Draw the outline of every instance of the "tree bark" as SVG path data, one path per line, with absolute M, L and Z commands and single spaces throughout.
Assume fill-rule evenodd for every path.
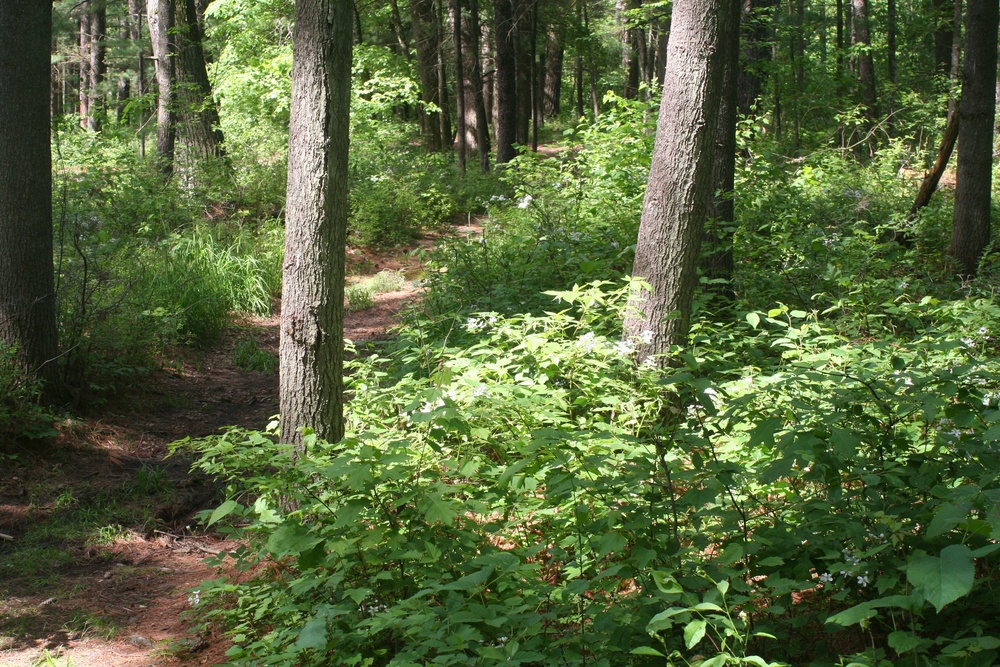
M 106 61 L 106 9 L 104 0 L 90 0 L 88 9 L 89 17 L 89 85 L 87 111 L 87 126 L 90 131 L 100 132 L 102 122 L 101 87 L 105 79 L 107 70 Z
M 963 69 L 962 97 L 959 105 L 960 125 L 959 131 L 955 202 L 950 253 L 956 262 L 958 273 L 969 276 L 976 275 L 980 257 L 990 241 L 990 220 L 992 171 L 993 129 L 995 113 L 995 83 L 997 75 L 997 43 L 1000 6 L 995 0 L 968 0 L 966 15 L 965 61 Z
M 202 158 L 224 156 L 224 137 L 219 125 L 218 109 L 213 97 L 211 85 L 208 77 L 203 42 L 203 29 L 199 21 L 194 0 L 174 0 L 176 27 L 174 40 L 176 44 L 177 107 L 184 131 L 182 135 L 185 144 L 193 150 L 196 155 Z
M 624 324 L 624 338 L 635 343 L 639 360 L 667 351 L 670 345 L 684 343 L 689 327 L 694 289 L 697 282 L 697 263 L 708 201 L 711 194 L 716 125 L 713 121 L 720 107 L 728 49 L 736 46 L 739 11 L 739 0 L 677 0 L 674 6 L 663 93 L 649 179 L 642 212 L 633 275 L 646 281 L 651 289 L 636 289 L 637 309 L 627 315 Z
M 932 0 L 932 14 L 935 23 L 934 38 L 934 59 L 937 72 L 945 75 L 950 70 L 953 34 L 953 9 L 955 3 L 951 0 Z
M 51 3 L 34 0 L 4 0 L 0 5 L 0 115 L 0 347 L 13 351 L 20 370 L 42 380 L 44 395 L 51 396 L 57 389 L 55 300 L 54 296 L 49 94 L 51 81 L 50 57 L 52 17 Z
M 442 135 L 439 116 L 441 107 L 439 74 L 437 56 L 440 45 L 437 41 L 437 23 L 434 0 L 412 0 L 410 4 L 411 12 L 411 30 L 416 48 L 418 73 L 420 84 L 420 95 L 422 103 L 419 112 L 422 131 L 426 148 L 431 151 L 440 151 L 444 146 L 445 139 Z
M 550 26 L 547 35 L 546 51 L 545 56 L 546 61 L 545 74 L 543 111 L 545 119 L 553 119 L 559 116 L 560 110 L 564 52 L 560 35 L 555 26 Z
M 348 204 L 348 164 L 353 2 L 349 0 L 297 0 L 295 6 L 293 81 L 290 126 L 285 253 L 283 276 L 280 354 L 280 434 L 283 441 L 303 446 L 302 428 L 313 428 L 318 437 L 333 442 L 343 437 L 343 311 L 346 231 Z
M 517 78 L 516 74 L 517 64 L 515 41 L 514 9 L 513 0 L 496 0 L 494 4 L 495 10 L 495 74 L 496 92 L 495 96 L 496 114 L 496 129 L 495 134 L 497 149 L 496 162 L 504 165 L 516 156 L 514 145 L 516 141 L 517 121 Z
M 532 102 L 532 62 L 531 29 L 533 10 L 533 0 L 514 0 L 515 26 L 516 73 L 515 86 L 515 101 L 516 113 L 515 142 L 522 146 L 528 146 L 530 142 L 530 129 Z
M 466 161 L 469 143 L 467 134 L 466 117 L 466 77 L 463 39 L 462 38 L 462 0 L 452 0 L 452 22 L 456 72 L 455 92 L 456 110 L 457 165 L 463 174 L 466 170 Z
M 166 179 L 173 174 L 176 137 L 175 89 L 176 77 L 175 62 L 176 48 L 172 38 L 175 17 L 174 0 L 147 0 L 147 16 L 153 53 L 157 86 L 157 130 L 156 151 L 160 170 Z
M 480 160 L 480 168 L 483 173 L 488 173 L 490 169 L 490 147 L 489 122 L 482 71 L 481 48 L 481 27 L 478 0 L 467 0 L 469 8 L 469 19 L 466 27 L 468 60 L 466 70 L 469 77 L 467 89 L 470 89 L 475 121 L 475 144 Z
M 765 12 L 773 6 L 774 0 L 744 0 L 742 8 L 742 39 L 743 65 L 739 70 L 737 84 L 738 106 L 740 114 L 749 117 L 762 92 L 767 65 L 771 58 L 770 37 L 770 24 Z
M 877 100 L 874 63 L 869 23 L 869 7 L 868 0 L 852 0 L 852 44 L 860 50 L 856 57 L 857 73 L 857 83 L 866 123 L 865 132 L 870 132 L 877 122 L 879 115 L 877 105 Z
M 90 56 L 91 48 L 91 32 L 90 25 L 91 17 L 88 1 L 78 20 L 79 42 L 79 86 L 78 90 L 79 110 L 79 123 L 82 129 L 89 129 L 91 95 L 91 60 Z

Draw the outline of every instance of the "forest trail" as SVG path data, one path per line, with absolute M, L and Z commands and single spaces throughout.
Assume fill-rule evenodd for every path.
M 262 430 L 278 411 L 278 373 L 241 370 L 234 361 L 236 346 L 252 341 L 251 347 L 276 360 L 279 339 L 278 316 L 239 320 L 216 348 L 204 351 L 176 350 L 166 367 L 152 373 L 135 391 L 86 418 L 64 420 L 52 451 L 41 457 L 27 452 L 0 473 L 0 629 L 0 667 L 147 667 L 175 665 L 214 665 L 224 662 L 229 643 L 213 632 L 199 633 L 188 613 L 197 602 L 188 589 L 220 574 L 204 560 L 236 545 L 218 534 L 202 532 L 191 517 L 217 500 L 217 489 L 207 480 L 190 475 L 186 461 L 165 457 L 170 443 L 181 438 L 211 435 L 230 425 Z M 93 535 L 73 540 L 52 536 L 55 567 L 25 574 L 22 566 L 9 561 L 7 550 L 37 525 L 58 520 L 64 507 L 100 506 L 99 500 L 122 496 L 124 505 L 140 504 L 147 516 L 146 530 L 110 525 L 96 541 Z M 419 289 L 409 280 L 400 291 L 375 295 L 373 307 L 345 314 L 345 337 L 357 344 L 387 338 L 399 320 L 401 310 L 419 297 Z M 411 279 L 421 271 L 420 250 L 433 246 L 433 235 L 411 247 L 387 253 L 350 252 L 347 263 L 354 279 L 386 270 L 402 270 Z M 478 233 L 478 228 L 461 225 L 453 233 L 466 235 Z

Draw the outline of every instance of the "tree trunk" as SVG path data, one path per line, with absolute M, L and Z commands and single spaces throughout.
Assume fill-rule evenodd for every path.
M 55 361 L 57 344 L 54 293 L 49 99 L 51 79 L 50 59 L 52 16 L 51 3 L 34 0 L 4 0 L 0 5 L 0 115 L 0 346 L 14 353 L 16 363 L 21 370 L 42 380 L 44 393 L 49 397 L 56 391 L 57 369 Z
M 665 79 L 650 174 L 642 212 L 633 275 L 646 281 L 651 290 L 637 289 L 638 308 L 625 317 L 624 337 L 636 345 L 639 359 L 667 351 L 670 345 L 683 343 L 687 336 L 697 275 L 697 263 L 708 201 L 711 194 L 716 125 L 713 121 L 720 107 L 728 49 L 736 47 L 739 12 L 739 0 L 677 0 L 674 5 Z
M 932 14 L 935 26 L 934 35 L 934 59 L 937 72 L 941 74 L 948 73 L 950 69 L 953 37 L 953 9 L 955 3 L 951 0 L 932 0 L 933 9 Z
M 516 76 L 515 89 L 516 113 L 515 142 L 522 146 L 528 146 L 530 142 L 530 129 L 532 101 L 532 61 L 531 30 L 533 10 L 533 0 L 514 0 L 515 22 Z
M 283 276 L 280 353 L 280 434 L 283 441 L 303 445 L 302 428 L 313 428 L 318 437 L 333 442 L 343 437 L 343 312 L 346 232 L 348 203 L 348 162 L 353 3 L 349 0 L 296 0 L 295 7 L 293 82 L 290 125 L 285 254 Z
M 704 242 L 711 251 L 702 255 L 702 272 L 709 280 L 709 290 L 729 300 L 735 299 L 732 283 L 734 268 L 733 243 L 733 227 L 735 220 L 734 194 L 736 158 L 737 84 L 739 66 L 739 47 L 728 45 L 718 57 L 723 58 L 722 89 L 715 121 L 714 152 L 712 174 L 712 187 L 709 194 L 707 206 L 708 222 L 704 236 Z
M 451 115 L 449 107 L 448 77 L 444 49 L 446 40 L 445 35 L 445 6 L 446 0 L 437 0 L 435 15 L 435 32 L 438 93 L 437 99 L 441 110 L 437 117 L 440 129 L 443 150 L 451 150 L 453 146 L 453 137 L 451 127 Z
M 545 74 L 543 111 L 545 119 L 553 119 L 559 116 L 560 109 L 563 68 L 564 51 L 559 33 L 555 27 L 550 27 L 548 32 L 545 57 L 546 61 Z
M 472 103 L 475 121 L 475 144 L 480 160 L 480 168 L 483 173 L 488 173 L 490 169 L 490 147 L 489 122 L 482 71 L 481 50 L 481 29 L 478 0 L 467 0 L 469 4 L 469 20 L 466 27 L 467 35 L 467 51 L 469 60 L 466 69 L 469 76 L 467 88 L 471 91 Z
M 439 151 L 443 149 L 445 139 L 442 135 L 438 110 L 428 111 L 428 107 L 441 108 L 440 88 L 437 52 L 440 46 L 437 42 L 437 23 L 434 0 L 411 0 L 411 29 L 416 48 L 421 102 L 419 113 L 422 131 L 426 148 L 431 151 Z
M 960 115 L 957 113 L 949 114 L 945 131 L 943 135 L 935 163 L 931 169 L 926 173 L 914 202 L 909 212 L 909 217 L 912 219 L 920 209 L 928 204 L 937 187 L 950 159 L 958 136 Z M 898 240 L 905 240 L 905 234 L 898 233 L 894 236 Z
M 89 42 L 89 92 L 87 124 L 89 130 L 95 132 L 100 131 L 102 122 L 101 87 L 106 77 L 106 11 L 104 0 L 91 0 L 88 4 L 90 17 L 89 24 L 90 37 Z
M 157 88 L 157 137 L 156 146 L 157 158 L 161 172 L 168 179 L 173 173 L 176 136 L 175 93 L 176 74 L 175 69 L 175 58 L 176 50 L 172 37 L 174 26 L 174 0 L 147 0 L 147 15 L 155 65 Z
M 176 0 L 176 33 L 174 37 L 176 44 L 176 73 L 178 82 L 177 105 L 183 128 L 184 143 L 193 150 L 196 155 L 202 158 L 223 156 L 225 152 L 223 147 L 224 137 L 219 125 L 218 109 L 213 98 L 211 85 L 208 77 L 203 42 L 203 29 L 199 22 L 194 0 Z
M 464 60 L 462 32 L 462 0 L 452 0 L 452 24 L 455 55 L 456 77 L 455 85 L 456 113 L 457 163 L 462 174 L 466 171 L 466 161 L 469 143 L 467 135 L 466 118 L 466 74 L 464 64 Z
M 770 26 L 766 11 L 773 6 L 774 0 L 744 0 L 742 10 L 742 37 L 743 65 L 739 70 L 737 84 L 738 106 L 740 114 L 749 117 L 762 92 L 767 66 L 771 58 L 770 37 Z
M 866 123 L 865 128 L 866 133 L 871 132 L 878 120 L 879 115 L 877 107 L 877 101 L 874 63 L 868 15 L 869 11 L 868 0 L 852 0 L 852 45 L 859 49 L 856 59 L 857 73 L 857 83 Z
M 495 10 L 495 25 L 494 36 L 495 40 L 496 124 L 497 164 L 505 164 L 516 156 L 514 145 L 516 141 L 517 119 L 517 78 L 516 74 L 517 62 L 515 45 L 514 14 L 513 0 L 496 0 L 494 4 Z
M 79 50 L 80 54 L 79 69 L 79 86 L 78 90 L 79 110 L 79 123 L 82 129 L 89 129 L 90 124 L 91 84 L 91 32 L 90 25 L 91 17 L 89 0 L 78 19 L 79 33 Z
M 959 274 L 972 276 L 976 274 L 980 257 L 990 241 L 990 224 L 993 130 L 995 111 L 995 95 L 994 88 L 997 75 L 997 43 L 1000 8 L 996 0 L 968 0 L 966 15 L 965 59 L 963 71 L 962 95 L 959 107 L 960 120 L 954 213 L 950 253 L 955 259 Z

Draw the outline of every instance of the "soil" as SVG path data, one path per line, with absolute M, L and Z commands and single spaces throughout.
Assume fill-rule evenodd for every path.
M 252 337 L 259 349 L 276 356 L 279 338 L 277 317 L 238 321 L 218 347 L 207 351 L 176 350 L 165 364 L 132 393 L 92 415 L 65 420 L 58 426 L 59 436 L 48 446 L 16 449 L 16 457 L 0 458 L 0 667 L 145 667 L 175 665 L 216 665 L 224 662 L 229 643 L 218 632 L 199 628 L 187 612 L 192 608 L 191 588 L 204 580 L 220 576 L 220 570 L 206 561 L 237 546 L 223 535 L 201 531 L 193 515 L 219 502 L 218 490 L 211 480 L 189 474 L 187 461 L 167 457 L 169 442 L 212 434 L 230 425 L 262 430 L 278 411 L 278 373 L 246 371 L 235 366 L 232 351 L 239 340 Z M 102 494 L 119 494 L 154 469 L 159 487 L 140 499 L 154 519 L 97 544 L 54 540 L 53 547 L 65 551 L 59 565 L 50 572 L 21 573 L 5 562 L 27 528 L 59 516 L 60 499 L 72 498 L 78 504 Z M 376 295 L 374 307 L 345 315 L 345 336 L 357 344 L 389 337 L 404 307 L 419 296 L 419 289 L 408 282 L 403 291 Z M 411 280 L 420 272 L 419 250 L 433 244 L 435 238 L 426 238 L 410 249 L 391 253 L 350 252 L 348 265 L 355 277 L 387 269 L 404 271 Z M 474 228 L 458 227 L 458 234 L 476 233 Z

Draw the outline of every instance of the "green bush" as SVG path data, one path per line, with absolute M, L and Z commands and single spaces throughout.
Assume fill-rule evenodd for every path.
M 229 656 L 237 664 L 551 664 L 564 660 L 606 665 L 698 664 L 700 658 L 723 664 L 887 665 L 914 658 L 931 665 L 992 664 L 1000 647 L 1000 625 L 990 612 L 1000 559 L 1000 475 L 1000 406 L 995 334 L 1000 328 L 1000 308 L 991 301 L 898 300 L 877 321 L 907 322 L 911 330 L 896 338 L 886 327 L 866 342 L 845 338 L 840 321 L 786 307 L 750 313 L 738 324 L 696 320 L 690 345 L 667 369 L 635 364 L 618 326 L 629 288 L 596 284 L 557 293 L 566 310 L 542 316 L 482 313 L 452 321 L 446 347 L 424 328 L 406 330 L 389 356 L 354 360 L 350 376 L 349 435 L 338 444 L 323 443 L 308 435 L 305 451 L 295 454 L 261 434 L 237 432 L 192 443 L 202 469 L 227 480 L 229 500 L 205 518 L 216 525 L 232 515 L 249 545 L 233 555 L 246 568 L 262 561 L 278 563 L 247 583 L 208 582 L 201 587 L 205 618 L 225 623 L 237 641 Z

